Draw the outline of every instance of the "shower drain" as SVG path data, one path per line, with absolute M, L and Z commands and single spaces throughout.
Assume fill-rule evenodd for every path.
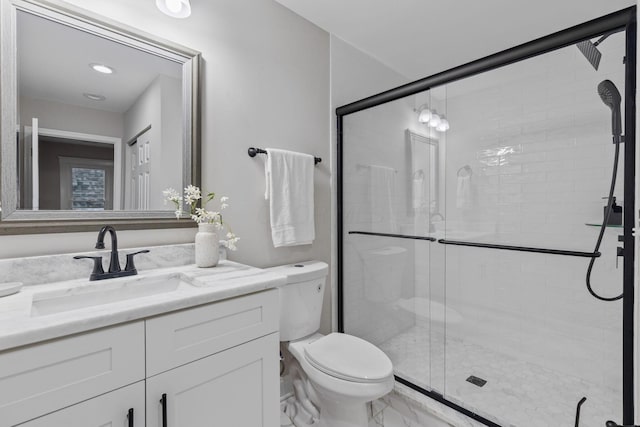
M 471 375 L 465 380 L 479 387 L 483 387 L 487 382 L 487 381 L 481 378 Z

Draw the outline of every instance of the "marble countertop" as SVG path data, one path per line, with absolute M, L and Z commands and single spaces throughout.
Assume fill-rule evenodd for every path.
M 285 283 L 285 276 L 230 261 L 222 261 L 214 268 L 204 269 L 191 265 L 151 270 L 129 277 L 90 282 L 87 278 L 40 285 L 26 286 L 18 293 L 0 298 L 0 351 L 81 332 L 157 315 L 172 311 L 256 292 L 281 286 Z M 87 307 L 43 315 L 32 315 L 32 301 L 43 295 L 62 295 L 66 293 L 98 291 L 106 287 L 117 291 L 155 277 L 161 278 L 167 275 L 182 282 L 175 290 L 115 302 L 95 304 Z

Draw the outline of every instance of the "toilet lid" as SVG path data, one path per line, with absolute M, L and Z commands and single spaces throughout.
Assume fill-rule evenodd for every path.
M 312 366 L 334 377 L 357 382 L 380 382 L 392 375 L 393 367 L 391 361 L 379 348 L 366 341 L 351 335 L 339 333 L 332 333 L 317 340 L 305 347 L 305 357 Z

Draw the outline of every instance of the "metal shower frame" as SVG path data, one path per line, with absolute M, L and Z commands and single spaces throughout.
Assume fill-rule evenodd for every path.
M 624 96 L 625 100 L 624 157 L 624 191 L 623 266 L 623 385 L 623 414 L 622 425 L 634 425 L 634 417 L 634 251 L 635 202 L 636 114 L 636 5 L 587 22 L 433 75 L 363 99 L 340 107 L 336 109 L 337 121 L 337 291 L 338 332 L 344 332 L 343 253 L 344 226 L 343 217 L 343 118 L 347 115 L 428 90 L 435 87 L 514 63 L 614 31 L 625 31 L 625 83 Z M 397 381 L 458 411 L 488 426 L 499 427 L 499 425 L 447 399 L 444 395 L 418 386 L 396 375 Z M 545 253 L 546 249 L 514 247 L 492 247 L 496 249 L 516 250 Z M 364 234 L 385 235 L 381 233 L 350 231 L 354 234 Z M 414 238 L 418 236 L 393 235 L 388 237 Z M 444 244 L 459 244 L 464 242 L 438 241 Z M 490 247 L 497 245 L 484 245 Z

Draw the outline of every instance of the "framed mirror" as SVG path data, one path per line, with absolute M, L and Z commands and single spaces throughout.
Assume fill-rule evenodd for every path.
M 409 171 L 409 185 L 411 196 L 409 199 L 410 204 L 409 211 L 414 217 L 424 217 L 429 218 L 433 215 L 439 212 L 439 163 L 438 142 L 436 139 L 409 129 L 405 129 L 405 139 L 409 147 L 411 169 Z
M 162 192 L 169 187 L 180 191 L 189 184 L 200 185 L 199 77 L 200 54 L 196 51 L 156 37 L 56 0 L 2 0 L 0 60 L 2 64 L 0 88 L 2 106 L 0 152 L 0 234 L 83 231 L 108 221 L 122 229 L 194 226 L 188 219 L 176 220 L 172 204 L 165 204 Z

